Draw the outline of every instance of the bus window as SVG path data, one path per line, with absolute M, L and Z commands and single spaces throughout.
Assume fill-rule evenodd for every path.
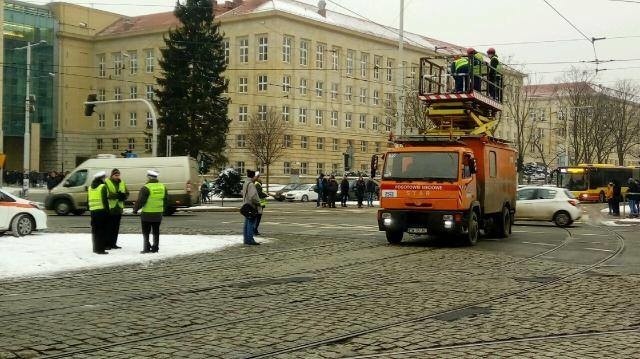
M 566 188 L 571 191 L 578 191 L 587 189 L 587 183 L 585 173 L 559 173 L 560 187 Z

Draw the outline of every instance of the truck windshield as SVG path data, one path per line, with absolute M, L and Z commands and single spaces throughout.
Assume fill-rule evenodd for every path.
M 583 173 L 558 173 L 558 186 L 564 188 L 568 189 L 570 191 L 575 191 L 586 190 L 587 188 L 586 173 L 582 172 Z
M 387 154 L 383 175 L 383 179 L 413 179 L 436 180 L 444 180 L 448 181 L 457 180 L 458 176 L 459 160 L 459 154 L 456 152 L 400 152 Z

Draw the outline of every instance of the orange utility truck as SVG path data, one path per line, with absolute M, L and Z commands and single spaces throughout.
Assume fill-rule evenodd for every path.
M 516 163 L 516 151 L 505 141 L 492 137 L 491 132 L 496 123 L 494 117 L 501 108 L 500 100 L 485 94 L 487 86 L 480 86 L 484 91 L 469 90 L 461 93 L 449 92 L 454 86 L 451 77 L 446 75 L 446 66 L 441 66 L 423 57 L 421 61 L 421 78 L 419 96 L 428 108 L 428 116 L 434 127 L 421 135 L 393 137 L 394 147 L 385 152 L 380 187 L 380 209 L 377 215 L 379 230 L 386 232 L 387 240 L 391 243 L 400 243 L 404 233 L 452 236 L 469 245 L 475 245 L 481 229 L 488 235 L 502 238 L 510 236 L 515 210 L 517 182 Z M 468 73 L 466 81 L 473 81 L 473 75 Z

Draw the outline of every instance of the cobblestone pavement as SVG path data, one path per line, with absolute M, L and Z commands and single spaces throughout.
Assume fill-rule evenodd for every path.
M 640 274 L 621 270 L 628 264 L 637 264 L 637 258 L 619 262 L 625 253 L 637 251 L 637 234 L 627 229 L 624 243 L 608 228 L 583 225 L 566 230 L 547 225 L 517 226 L 513 237 L 505 241 L 484 241 L 472 248 L 449 246 L 419 238 L 410 239 L 397 246 L 390 246 L 379 236 L 353 236 L 364 229 L 353 226 L 344 231 L 333 229 L 333 235 L 302 230 L 304 222 L 279 232 L 269 244 L 253 247 L 233 247 L 220 252 L 177 258 L 144 266 L 134 265 L 63 274 L 50 278 L 35 278 L 0 282 L 0 358 L 248 358 L 253 357 L 314 358 L 373 357 L 398 358 L 523 357 L 548 358 L 628 358 L 640 356 Z M 170 226 L 165 231 L 181 233 L 192 226 Z

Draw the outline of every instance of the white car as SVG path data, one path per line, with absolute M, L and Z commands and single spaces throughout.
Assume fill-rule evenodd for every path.
M 551 186 L 524 186 L 517 189 L 517 197 L 515 219 L 521 220 L 553 221 L 557 226 L 564 227 L 569 226 L 575 221 L 581 218 L 583 211 L 578 200 L 567 189 Z
M 8 231 L 12 232 L 14 236 L 24 236 L 30 234 L 34 231 L 43 230 L 47 228 L 47 215 L 38 203 L 22 199 L 10 194 L 6 191 L 0 190 L 0 234 Z
M 316 187 L 314 184 L 303 184 L 293 190 L 287 191 L 284 198 L 288 201 L 299 201 L 303 202 L 312 201 L 316 201 L 318 197 L 318 193 L 314 191 Z

